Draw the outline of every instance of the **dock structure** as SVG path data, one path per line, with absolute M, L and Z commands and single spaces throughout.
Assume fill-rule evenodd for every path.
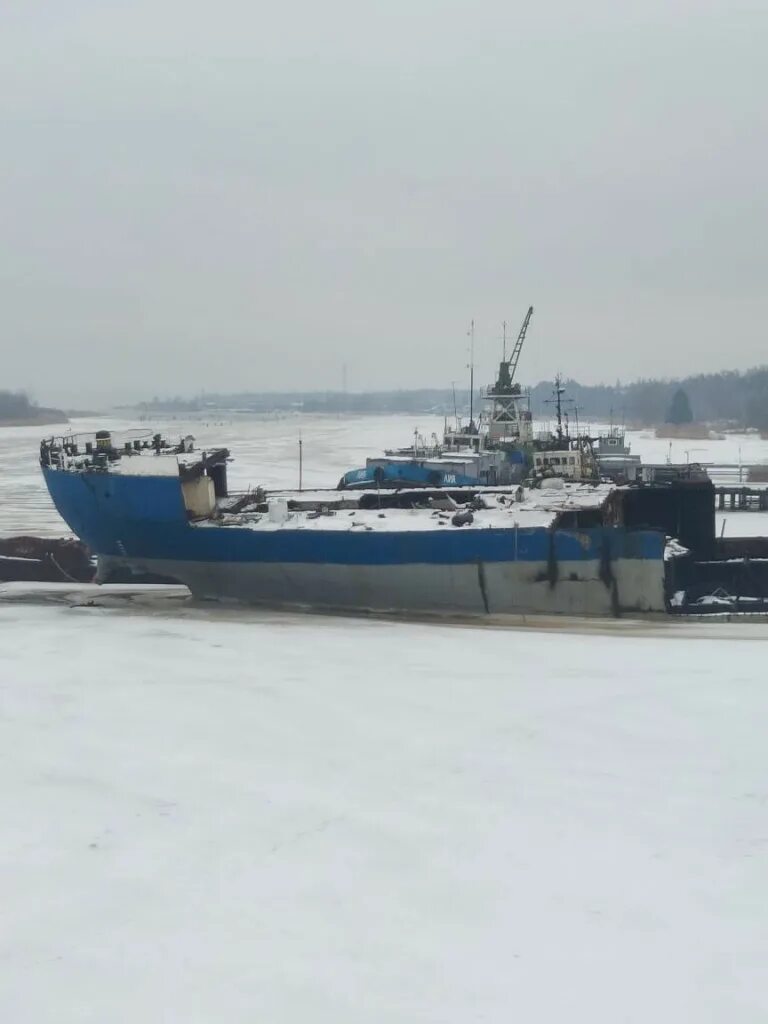
M 738 511 L 768 511 L 768 488 L 760 488 L 727 485 L 715 487 L 717 508 L 722 511 L 728 509 Z

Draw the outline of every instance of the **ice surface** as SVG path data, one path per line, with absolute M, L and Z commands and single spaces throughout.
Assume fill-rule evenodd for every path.
M 219 1024 L 367 1024 L 552 1022 L 760 1024 L 768 1018 L 764 965 L 767 928 L 766 746 L 763 731 L 767 627 L 611 624 L 506 630 L 190 608 L 178 603 L 167 612 L 0 604 L 0 661 L 2 774 L 0 1020 L 13 1024 Z
M 737 511 L 727 510 L 723 512 L 716 512 L 716 531 L 718 536 L 733 537 L 748 537 L 759 536 L 764 537 L 768 536 L 768 513 L 755 511 Z

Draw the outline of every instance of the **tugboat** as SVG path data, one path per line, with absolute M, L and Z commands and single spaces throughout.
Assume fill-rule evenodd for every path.
M 473 406 L 474 396 L 474 367 L 471 363 L 469 424 L 463 428 L 457 420 L 451 429 L 446 423 L 441 443 L 433 434 L 433 443 L 428 446 L 417 434 L 412 447 L 387 450 L 382 456 L 368 457 L 365 467 L 349 470 L 339 481 L 339 489 L 419 487 L 443 487 L 485 485 L 492 486 L 517 484 L 527 475 L 535 442 L 529 396 L 514 379 L 523 346 L 534 310 L 532 306 L 528 309 L 509 359 L 506 352 L 506 322 L 504 326 L 503 353 L 496 383 L 481 394 L 490 409 L 475 422 Z M 471 331 L 474 342 L 474 326 Z
M 611 479 L 617 482 L 627 482 L 637 479 L 641 466 L 641 456 L 631 454 L 630 446 L 627 442 L 624 428 L 615 425 L 611 422 L 608 432 L 598 436 L 595 448 L 595 456 L 601 476 Z

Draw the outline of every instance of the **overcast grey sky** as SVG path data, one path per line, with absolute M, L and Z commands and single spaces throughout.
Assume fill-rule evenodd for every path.
M 297 0 L 267 4 L 242 0 L 69 0 L 59 3 L 7 0 L 0 6 L 1 221 L 0 318 L 4 386 L 30 388 L 41 401 L 89 401 L 101 389 L 118 398 L 217 389 L 340 387 L 345 361 L 350 388 L 444 385 L 465 375 L 467 321 L 477 321 L 478 372 L 483 380 L 497 359 L 502 318 L 517 326 L 530 302 L 537 308 L 520 374 L 530 382 L 562 371 L 584 381 L 676 374 L 766 362 L 768 7 L 766 3 L 601 0 L 455 3 L 450 0 Z

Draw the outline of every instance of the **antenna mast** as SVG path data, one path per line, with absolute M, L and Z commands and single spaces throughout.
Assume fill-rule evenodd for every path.
M 556 407 L 557 429 L 557 436 L 558 442 L 562 442 L 564 438 L 563 425 L 562 394 L 566 391 L 562 384 L 562 376 L 558 373 L 555 378 L 553 391 L 554 399 L 548 400 L 546 404 L 554 404 Z
M 475 338 L 474 319 L 471 320 L 469 335 L 470 337 L 470 362 L 469 366 L 470 370 L 470 431 L 473 427 L 473 413 L 474 391 L 474 354 Z

